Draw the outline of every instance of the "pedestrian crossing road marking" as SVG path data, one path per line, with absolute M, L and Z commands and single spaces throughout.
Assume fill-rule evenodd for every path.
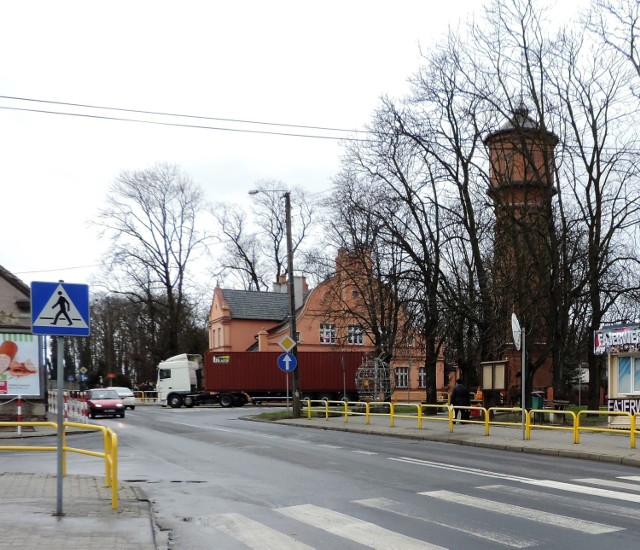
M 583 520 L 576 518 L 510 504 L 506 504 L 482 498 L 442 490 L 422 492 L 419 494 L 447 502 L 459 504 L 483 510 L 536 522 L 590 534 L 603 534 L 623 530 L 619 527 Z
M 313 550 L 313 547 L 307 545 L 291 537 L 240 514 L 234 513 L 230 513 L 208 518 L 194 518 L 194 522 L 201 525 L 212 526 L 236 539 L 250 548 L 257 550 Z
M 443 550 L 441 546 L 430 544 L 424 541 L 385 529 L 375 524 L 344 514 L 309 504 L 305 504 L 278 509 L 279 512 L 296 520 L 349 540 L 359 543 L 375 550 L 387 550 L 393 548 L 405 550 Z

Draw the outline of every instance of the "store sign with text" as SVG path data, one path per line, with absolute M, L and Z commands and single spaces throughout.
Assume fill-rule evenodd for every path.
M 606 327 L 594 332 L 594 353 L 599 355 L 615 353 L 623 353 L 636 352 L 640 351 L 640 327 L 635 325 L 629 326 Z

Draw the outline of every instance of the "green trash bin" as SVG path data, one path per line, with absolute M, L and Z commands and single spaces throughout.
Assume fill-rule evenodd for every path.
M 532 409 L 543 409 L 544 402 L 544 398 L 542 393 L 540 392 L 532 392 Z

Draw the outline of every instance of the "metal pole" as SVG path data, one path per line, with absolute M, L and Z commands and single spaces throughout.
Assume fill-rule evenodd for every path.
M 56 392 L 57 412 L 57 485 L 56 516 L 63 516 L 63 460 L 64 428 L 64 369 L 63 365 L 64 343 L 64 338 L 58 335 L 57 340 L 57 388 Z
M 284 192 L 286 217 L 287 254 L 288 266 L 288 287 L 290 302 L 290 336 L 293 341 L 297 343 L 297 337 L 295 295 L 293 264 L 293 251 L 292 236 L 290 191 Z M 292 414 L 294 418 L 301 418 L 301 406 L 299 388 L 299 373 L 300 367 L 299 363 L 297 367 L 293 372 L 292 380 L 293 406 L 293 410 Z M 291 351 L 297 362 L 297 344 Z
M 526 399 L 526 355 L 525 336 L 524 323 L 521 329 L 521 389 L 522 427 L 522 439 L 525 440 L 526 409 L 525 407 Z
M 286 385 L 286 406 L 287 412 L 289 412 L 290 404 L 289 380 L 289 373 L 285 373 Z
M 347 398 L 346 387 L 346 375 L 345 362 L 344 353 L 343 351 L 341 358 L 341 362 L 343 378 L 343 393 L 342 398 L 345 399 Z

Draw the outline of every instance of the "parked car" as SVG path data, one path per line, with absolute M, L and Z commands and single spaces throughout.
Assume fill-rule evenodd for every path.
M 130 409 L 135 411 L 136 399 L 132 390 L 126 387 L 110 387 L 109 389 L 115 390 L 119 396 L 122 400 L 126 408 L 130 408 Z
M 89 415 L 92 419 L 98 416 L 116 416 L 125 417 L 125 406 L 122 400 L 114 389 L 108 388 L 96 388 L 88 391 L 87 398 L 87 402 L 89 411 Z

